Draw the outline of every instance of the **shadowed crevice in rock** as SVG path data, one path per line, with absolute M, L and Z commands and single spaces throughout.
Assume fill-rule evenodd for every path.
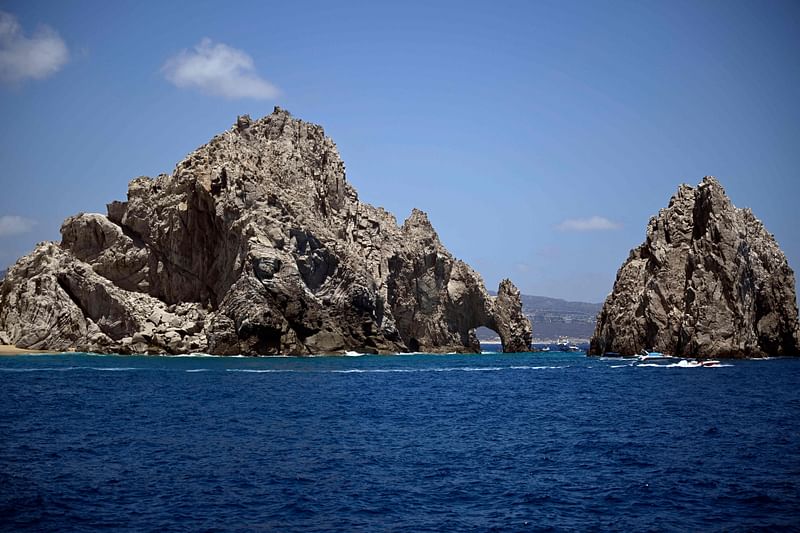
M 787 355 L 800 355 L 800 338 L 795 290 L 795 277 L 776 241 L 749 209 L 735 208 L 716 179 L 706 176 L 696 188 L 682 184 L 667 207 L 649 221 L 645 243 L 633 250 L 618 272 L 616 282 L 599 315 L 595 333 L 591 341 L 590 354 L 600 355 L 604 353 L 637 354 L 644 350 L 654 350 L 679 356 L 714 357 L 753 357 Z
M 255 354 L 386 353 L 413 351 L 440 352 L 472 352 L 480 350 L 474 329 L 486 325 L 499 333 L 506 351 L 527 351 L 531 341 L 531 325 L 522 313 L 519 293 L 509 280 L 502 281 L 497 297 L 489 296 L 479 275 L 445 249 L 425 213 L 415 209 L 401 227 L 390 213 L 362 202 L 345 178 L 344 165 L 332 140 L 316 125 L 302 122 L 278 107 L 271 115 L 255 121 L 241 116 L 232 129 L 217 136 L 179 162 L 172 174 L 132 179 L 126 201 L 107 204 L 108 215 L 81 214 L 68 218 L 62 226 L 62 244 L 44 243 L 12 267 L 0 290 L 0 332 L 18 346 L 108 352 Z

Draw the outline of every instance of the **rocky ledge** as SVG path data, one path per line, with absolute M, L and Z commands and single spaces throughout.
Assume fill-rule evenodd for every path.
M 78 214 L 63 222 L 61 243 L 44 242 L 10 268 L 0 288 L 0 343 L 35 349 L 88 351 L 104 353 L 333 354 L 354 351 L 370 353 L 425 352 L 476 352 L 480 348 L 473 329 L 484 325 L 499 333 L 505 351 L 527 351 L 531 341 L 531 324 L 523 314 L 518 290 L 508 279 L 501 283 L 496 297 L 489 296 L 478 273 L 446 251 L 424 212 L 415 210 L 401 226 L 386 210 L 360 202 L 354 188 L 346 182 L 344 165 L 332 140 L 316 125 L 303 122 L 277 107 L 272 114 L 256 121 L 241 116 L 233 127 L 185 157 L 170 175 L 131 180 L 126 201 L 108 204 L 107 214 Z
M 682 184 L 667 207 L 650 220 L 645 242 L 632 251 L 618 272 L 615 284 L 599 315 L 589 353 L 596 356 L 612 352 L 624 355 L 637 354 L 646 349 L 681 356 L 708 357 L 750 357 L 800 355 L 800 337 L 794 275 L 776 241 L 749 209 L 734 208 L 719 182 L 714 177 L 706 177 L 696 188 Z

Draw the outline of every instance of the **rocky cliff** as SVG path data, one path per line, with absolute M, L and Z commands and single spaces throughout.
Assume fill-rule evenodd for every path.
M 595 355 L 611 352 L 636 355 L 643 349 L 659 351 L 679 356 L 716 357 L 749 357 L 787 355 L 800 355 L 800 339 L 794 275 L 776 241 L 749 209 L 734 208 L 719 182 L 714 177 L 706 177 L 696 188 L 682 184 L 667 206 L 649 221 L 645 243 L 632 251 L 618 272 L 615 284 L 600 313 L 589 353 Z
M 277 107 L 272 114 L 254 122 L 247 116 L 178 163 L 172 175 L 137 178 L 130 182 L 127 201 L 108 204 L 108 214 L 78 214 L 63 222 L 61 243 L 43 243 L 10 268 L 0 290 L 0 342 L 31 348 L 127 353 L 300 354 L 332 354 L 350 351 L 381 353 L 416 351 L 439 352 L 474 352 L 480 348 L 473 329 L 484 325 L 498 332 L 506 351 L 526 351 L 531 341 L 531 324 L 522 313 L 519 293 L 510 281 L 501 282 L 497 297 L 489 296 L 479 275 L 445 249 L 425 214 L 417 210 L 400 226 L 390 213 L 359 201 L 356 191 L 346 182 L 344 165 L 332 140 L 325 136 L 321 127 L 298 120 Z

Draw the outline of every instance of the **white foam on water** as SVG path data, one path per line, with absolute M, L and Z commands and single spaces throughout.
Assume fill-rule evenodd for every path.
M 257 373 L 279 373 L 298 372 L 298 370 L 286 369 L 226 369 L 227 372 Z
M 327 371 L 325 372 L 346 374 L 357 373 L 414 373 L 421 372 L 442 371 L 446 369 L 427 369 L 422 368 L 418 369 L 356 369 L 334 370 Z
M 207 372 L 211 370 L 212 369 L 188 369 L 184 372 L 190 373 Z
M 563 366 L 514 366 L 508 367 L 511 369 L 530 370 L 553 369 L 569 368 L 570 365 Z
M 188 354 L 164 354 L 156 355 L 155 357 L 182 358 L 244 358 L 251 357 L 253 356 L 237 355 L 219 355 L 200 353 L 190 353 Z
M 54 368 L 0 368 L 0 372 L 25 372 L 46 371 L 58 371 L 64 369 Z
M 647 367 L 670 368 L 717 368 L 734 366 L 729 364 L 721 364 L 705 365 L 698 361 L 682 360 L 676 363 L 666 364 L 637 364 L 636 367 Z
M 78 370 L 110 371 L 127 371 L 144 370 L 140 368 L 128 367 L 76 367 L 51 367 L 29 368 L 0 368 L 0 371 L 7 372 L 33 372 L 40 371 L 44 372 L 47 371 L 62 372 Z
M 703 366 L 698 362 L 694 361 L 693 361 L 682 360 L 677 363 L 671 364 L 667 366 L 671 367 L 688 368 L 694 368 Z
M 327 372 L 336 373 L 406 373 L 429 372 L 491 372 L 507 370 L 534 370 L 551 369 L 568 368 L 565 366 L 512 366 L 508 367 L 452 367 L 430 368 L 394 369 L 354 369 L 332 370 Z
M 347 357 L 360 357 L 375 354 L 362 353 L 354 351 L 347 351 L 342 354 L 314 354 L 299 356 L 280 356 L 283 357 L 312 358 L 324 358 Z
M 504 370 L 507 368 L 501 367 L 448 367 L 450 368 L 432 369 L 435 371 L 459 371 L 472 372 L 493 371 L 497 371 Z

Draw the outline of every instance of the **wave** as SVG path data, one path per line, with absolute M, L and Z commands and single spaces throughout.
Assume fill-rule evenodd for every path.
M 182 358 L 247 358 L 253 356 L 237 355 L 220 355 L 200 353 L 191 353 L 187 354 L 160 354 L 152 357 Z
M 227 372 L 250 373 L 322 373 L 345 374 L 367 374 L 374 373 L 378 374 L 391 373 L 409 373 L 432 372 L 493 372 L 507 370 L 538 370 L 566 368 L 569 366 L 513 366 L 505 367 L 494 366 L 490 367 L 439 367 L 417 368 L 375 368 L 367 369 L 359 368 L 319 370 L 311 369 L 226 369 Z
M 44 367 L 42 368 L 0 368 L 0 372 L 26 372 L 47 371 L 62 371 L 66 369 L 62 368 L 54 368 Z
M 227 372 L 255 373 L 279 373 L 300 372 L 299 370 L 289 369 L 226 369 Z
M 144 368 L 128 367 L 97 367 L 75 366 L 70 367 L 37 367 L 15 368 L 0 368 L 0 371 L 5 372 L 47 372 L 45 371 L 61 372 L 81 370 L 106 371 L 129 371 L 148 370 Z
M 459 371 L 466 372 L 491 372 L 507 370 L 531 370 L 552 369 L 567 368 L 567 366 L 511 366 L 509 367 L 452 367 L 430 368 L 396 369 L 354 369 L 332 370 L 328 372 L 335 373 L 406 373 L 429 372 L 455 372 Z
M 645 364 L 630 365 L 630 366 L 643 367 L 672 368 L 717 368 L 734 366 L 729 364 L 721 364 L 705 365 L 698 361 L 682 360 L 676 363 L 666 364 L 647 363 Z

